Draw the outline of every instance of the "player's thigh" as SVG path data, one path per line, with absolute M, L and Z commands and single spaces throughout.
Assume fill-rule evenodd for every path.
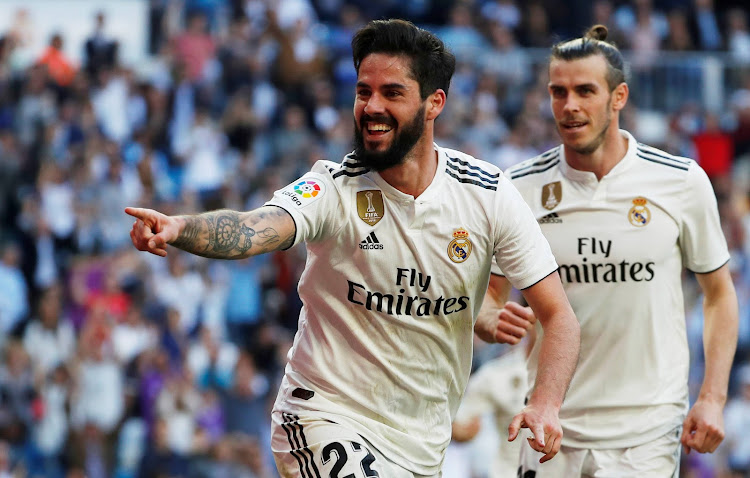
M 413 474 L 390 461 L 355 432 L 346 427 L 318 418 L 273 412 L 272 417 L 272 449 L 277 468 L 282 478 L 414 478 Z
M 522 440 L 520 455 L 518 474 L 519 478 L 544 478 L 577 477 L 581 476 L 584 459 L 588 450 L 573 448 L 562 446 L 559 452 L 550 460 L 544 463 L 538 463 L 544 454 L 536 451 L 531 448 L 528 443 L 527 438 L 532 436 L 531 432 L 527 429 L 523 429 L 517 440 Z
M 599 478 L 622 478 L 636 476 L 644 478 L 677 478 L 679 474 L 679 466 L 681 447 L 680 438 L 681 426 L 659 438 L 639 446 L 629 448 L 612 450 L 592 450 L 592 456 L 596 469 L 592 476 Z

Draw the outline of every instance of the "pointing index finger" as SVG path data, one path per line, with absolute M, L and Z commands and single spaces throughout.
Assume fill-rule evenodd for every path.
M 146 215 L 145 210 L 141 208 L 127 207 L 124 210 L 126 214 L 130 215 L 139 219 L 144 219 Z

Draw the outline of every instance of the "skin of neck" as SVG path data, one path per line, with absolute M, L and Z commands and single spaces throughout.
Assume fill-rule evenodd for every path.
M 398 190 L 415 198 L 421 195 L 431 183 L 437 170 L 438 159 L 433 144 L 434 132 L 433 134 L 434 120 L 428 120 L 422 136 L 407 155 L 404 161 L 400 164 L 380 172 L 381 177 L 392 186 Z
M 579 153 L 567 145 L 564 145 L 566 162 L 574 169 L 584 171 L 593 172 L 599 180 L 611 171 L 626 155 L 628 148 L 628 139 L 621 134 L 619 130 L 619 113 L 614 113 L 601 144 L 592 153 Z

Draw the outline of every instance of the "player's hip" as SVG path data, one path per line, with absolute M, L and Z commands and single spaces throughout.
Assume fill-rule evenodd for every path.
M 350 427 L 308 414 L 304 415 L 275 411 L 272 415 L 272 434 L 271 445 L 278 471 L 283 478 L 319 478 L 323 477 L 342 478 L 346 477 L 359 478 L 385 477 L 402 478 L 441 478 L 440 472 L 428 474 L 417 474 L 390 459 L 386 454 Z
M 539 463 L 540 454 L 527 446 L 521 448 L 519 477 L 534 476 L 538 478 L 578 477 L 585 478 L 627 478 L 637 476 L 641 478 L 677 478 L 679 474 L 680 451 L 681 447 L 680 439 L 681 425 L 659 437 L 641 445 L 630 447 L 604 449 L 578 448 L 563 445 L 557 455 L 551 460 L 543 464 Z M 526 436 L 530 436 L 529 432 L 525 430 Z

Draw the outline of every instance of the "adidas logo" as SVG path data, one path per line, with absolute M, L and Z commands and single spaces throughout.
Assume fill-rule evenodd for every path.
M 366 238 L 359 243 L 359 248 L 365 250 L 372 250 L 376 249 L 381 250 L 385 247 L 379 241 L 374 232 L 371 232 Z
M 548 224 L 552 223 L 556 224 L 558 223 L 562 223 L 563 221 L 559 216 L 557 213 L 551 213 L 539 219 L 538 222 L 540 224 Z

